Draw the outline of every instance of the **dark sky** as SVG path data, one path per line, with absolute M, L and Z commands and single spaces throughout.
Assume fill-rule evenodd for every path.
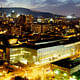
M 76 16 L 80 16 L 80 0 L 0 0 L 0 6 L 5 7 L 22 7 L 31 9 L 41 11 L 51 12 L 55 14 L 60 14 L 68 16 L 67 15 L 75 14 Z

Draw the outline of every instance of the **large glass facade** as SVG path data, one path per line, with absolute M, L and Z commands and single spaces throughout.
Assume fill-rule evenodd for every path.
M 21 63 L 25 64 L 30 63 L 34 63 L 36 60 L 36 56 L 32 53 L 35 52 L 26 48 L 10 48 L 10 63 L 13 64 Z
M 60 59 L 64 59 L 74 55 L 75 53 L 75 49 L 74 44 L 72 47 L 71 45 L 69 46 L 65 45 L 67 46 L 61 45 L 60 46 L 56 46 L 45 48 L 39 49 L 37 52 L 38 56 L 37 54 L 38 60 L 40 63 L 45 63 L 50 62 L 48 63 L 56 61 Z

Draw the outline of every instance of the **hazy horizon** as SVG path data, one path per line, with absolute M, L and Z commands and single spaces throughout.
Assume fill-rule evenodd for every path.
M 65 16 L 74 14 L 79 17 L 80 17 L 80 0 L 0 0 L 0 6 L 3 7 L 17 7 L 26 8 L 37 11 L 49 12 L 55 14 L 65 15 Z

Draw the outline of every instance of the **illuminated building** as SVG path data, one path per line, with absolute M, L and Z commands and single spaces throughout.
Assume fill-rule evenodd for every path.
M 2 12 L 0 12 L 0 21 L 2 21 L 3 20 L 2 16 Z
M 2 12 L 0 12 L 0 17 L 2 17 Z
M 17 15 L 15 11 L 13 10 L 12 9 L 11 16 L 12 18 L 16 18 Z
M 76 53 L 79 49 L 78 47 L 76 50 L 76 46 L 79 45 L 80 45 L 80 42 L 76 42 L 71 44 L 66 44 L 64 45 L 59 43 L 63 42 L 63 40 L 56 40 L 58 41 L 53 41 L 43 42 L 45 41 L 41 42 L 34 42 L 36 43 L 32 42 L 35 44 L 30 43 L 29 45 L 27 44 L 26 43 L 26 47 L 19 47 L 18 45 L 18 48 L 16 44 L 16 46 L 12 45 L 15 47 L 9 48 L 9 52 L 8 52 L 10 55 L 10 63 L 12 64 L 20 62 L 26 64 L 28 63 L 33 64 L 33 63 L 36 64 L 45 64 L 57 61 L 63 59 L 68 58 L 75 55 Z
M 26 15 L 25 18 L 26 16 L 25 20 L 25 24 L 29 23 L 32 24 L 33 22 L 33 18 L 35 18 L 31 15 Z
M 38 66 L 34 65 L 29 67 L 25 66 L 24 67 L 10 66 L 12 67 L 10 68 L 15 70 L 9 73 L 6 72 L 8 71 L 2 70 L 1 69 L 0 75 L 0 79 L 3 80 L 16 80 L 14 79 L 23 80 L 57 80 L 55 79 L 60 80 L 65 80 L 63 79 L 69 80 L 70 76 L 69 74 L 69 70 L 65 68 L 54 65 L 46 64 L 47 65 Z M 9 65 L 8 67 L 10 67 Z
M 53 24 L 54 22 L 55 24 L 55 20 L 52 18 L 50 18 L 48 22 L 49 23 Z
M 0 46 L 0 60 L 5 60 L 5 56 L 4 47 L 2 46 Z
M 44 18 L 41 16 L 37 18 L 37 23 L 45 23 L 45 18 Z
M 23 29 L 25 30 L 23 31 L 30 32 L 31 30 L 34 18 L 32 15 L 25 15 L 25 20 Z
M 21 30 L 22 26 L 11 26 L 11 35 L 17 35 L 17 36 L 21 35 L 22 29 Z
M 7 16 L 5 11 L 3 15 L 3 16 L 5 20 Z
M 48 31 L 49 31 L 50 27 L 50 24 L 46 23 L 36 23 L 32 24 L 32 31 L 36 33 L 44 33 Z

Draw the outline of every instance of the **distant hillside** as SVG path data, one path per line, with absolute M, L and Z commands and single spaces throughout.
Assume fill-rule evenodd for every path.
M 58 16 L 58 17 L 62 15 L 55 15 L 51 13 L 45 12 L 41 12 L 35 11 L 25 8 L 0 8 L 0 12 L 4 13 L 5 11 L 8 15 L 9 14 L 14 10 L 17 14 L 31 14 L 35 17 L 42 16 L 47 18 L 50 17 Z

